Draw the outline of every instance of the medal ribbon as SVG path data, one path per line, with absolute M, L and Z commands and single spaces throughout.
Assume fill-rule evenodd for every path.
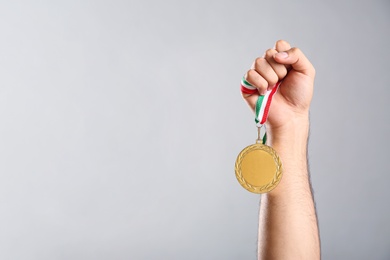
M 255 116 L 255 121 L 258 127 L 260 127 L 264 125 L 268 117 L 269 109 L 274 95 L 278 89 L 279 86 L 281 82 L 280 81 L 271 89 L 273 90 L 268 90 L 265 95 L 262 96 L 260 95 L 257 101 L 255 109 L 255 113 L 256 117 Z
M 274 95 L 278 89 L 281 83 L 281 81 L 279 81 L 272 89 L 267 91 L 264 95 L 259 95 L 255 108 L 255 121 L 258 128 L 262 127 L 265 123 L 268 117 L 269 109 Z M 243 77 L 241 81 L 241 89 L 242 93 L 249 94 L 253 94 L 258 93 L 257 89 L 248 82 L 246 81 L 244 77 Z M 266 140 L 266 134 L 264 134 L 263 140 L 263 144 L 265 144 Z
M 241 92 L 247 94 L 254 94 L 258 92 L 257 89 L 248 82 L 246 81 L 244 77 L 243 77 L 241 81 Z

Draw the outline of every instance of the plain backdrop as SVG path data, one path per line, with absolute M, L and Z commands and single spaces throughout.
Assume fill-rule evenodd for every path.
M 390 187 L 389 146 L 390 118 L 389 113 L 390 1 L 294 1 L 150 0 L 10 1 L 0 0 L 0 259 L 84 259 L 133 259 L 137 260 L 194 259 L 256 259 L 258 213 L 260 196 L 246 191 L 238 183 L 234 174 L 235 158 L 242 149 L 256 140 L 256 130 L 252 113 L 241 99 L 238 82 L 254 60 L 280 38 L 302 49 L 316 67 L 317 74 L 311 110 L 310 165 L 320 225 L 323 259 L 390 260 Z

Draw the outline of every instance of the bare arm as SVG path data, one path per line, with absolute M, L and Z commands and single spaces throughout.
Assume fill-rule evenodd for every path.
M 267 125 L 268 139 L 268 145 L 272 146 L 278 153 L 283 163 L 283 177 L 278 186 L 272 191 L 262 196 L 261 200 L 259 220 L 259 234 L 258 255 L 259 259 L 320 259 L 320 246 L 317 219 L 310 181 L 307 162 L 307 143 L 309 131 L 309 109 L 313 88 L 315 72 L 314 68 L 299 49 L 293 48 L 285 41 L 278 41 L 273 49 L 269 49 L 263 57 L 256 60 L 246 75 L 246 79 L 262 93 L 278 81 L 283 80 L 281 86 L 272 103 Z M 258 95 L 243 94 L 244 98 L 253 110 Z

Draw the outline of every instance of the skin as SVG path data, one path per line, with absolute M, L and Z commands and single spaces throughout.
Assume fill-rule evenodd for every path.
M 313 93 L 315 70 L 313 66 L 300 49 L 291 47 L 287 41 L 279 40 L 272 49 L 268 49 L 263 56 L 256 59 L 251 68 L 245 75 L 246 80 L 258 89 L 258 94 L 243 94 L 244 99 L 253 111 L 259 95 L 272 88 L 279 81 L 283 81 L 273 99 L 266 125 L 268 138 L 267 144 L 273 147 L 279 155 L 283 164 L 283 177 L 278 186 L 270 192 L 262 195 L 260 207 L 259 222 L 258 259 L 281 259 L 285 260 L 292 259 L 320 259 L 320 244 L 318 224 L 307 162 L 307 146 L 309 131 L 309 109 Z

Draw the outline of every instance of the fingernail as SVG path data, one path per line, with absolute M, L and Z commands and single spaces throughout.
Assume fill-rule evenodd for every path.
M 284 59 L 288 57 L 288 53 L 286 52 L 279 52 L 281 53 L 277 53 L 276 52 L 275 57 L 282 59 Z

